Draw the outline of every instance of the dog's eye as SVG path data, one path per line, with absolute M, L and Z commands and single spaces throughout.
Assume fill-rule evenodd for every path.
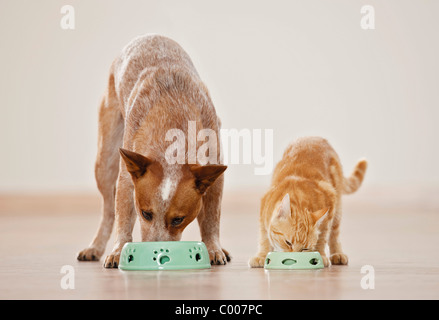
M 146 211 L 142 210 L 142 215 L 146 220 L 151 221 L 153 217 L 153 213 L 150 211 Z
M 172 223 L 171 221 L 172 226 L 176 226 L 180 225 L 183 222 L 184 218 L 185 217 L 179 217 L 172 219 Z
M 286 242 L 287 246 L 291 247 L 292 245 L 292 243 L 290 241 L 286 240 L 285 239 L 285 244 Z

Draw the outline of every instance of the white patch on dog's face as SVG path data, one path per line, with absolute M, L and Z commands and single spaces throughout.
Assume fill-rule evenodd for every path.
M 163 201 L 169 200 L 168 199 L 169 197 L 171 192 L 172 186 L 172 182 L 170 177 L 167 177 L 162 184 L 161 189 L 161 196 Z
M 164 178 L 161 183 L 158 190 L 159 196 L 161 201 L 163 213 L 168 209 L 169 204 L 173 197 L 175 193 L 181 177 L 181 167 L 177 166 L 164 167 Z
M 182 176 L 181 170 L 181 166 L 164 166 L 164 177 L 157 189 L 155 196 L 155 200 L 156 206 L 152 208 L 154 216 L 151 222 L 144 222 L 144 226 L 142 228 L 142 241 L 177 241 L 181 239 L 181 234 L 171 235 L 166 225 L 166 216 L 176 192 Z

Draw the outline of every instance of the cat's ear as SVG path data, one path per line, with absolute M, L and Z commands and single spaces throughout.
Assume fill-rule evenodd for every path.
M 278 215 L 279 218 L 286 218 L 290 216 L 291 216 L 291 212 L 290 199 L 288 192 L 283 198 L 281 204 L 279 208 Z
M 320 225 L 326 218 L 328 216 L 329 210 L 328 208 L 324 208 L 324 209 L 319 210 L 311 213 L 311 217 L 313 222 L 314 222 L 314 225 Z

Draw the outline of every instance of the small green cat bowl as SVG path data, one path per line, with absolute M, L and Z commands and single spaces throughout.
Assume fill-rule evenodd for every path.
M 206 269 L 211 268 L 208 251 L 204 243 L 196 241 L 163 241 L 159 242 L 130 242 L 125 244 L 122 250 L 118 267 L 122 270 L 171 270 L 194 269 Z
M 292 269 L 296 270 L 313 269 L 320 269 L 324 268 L 323 260 L 319 252 L 269 252 L 266 257 L 264 265 L 264 269 L 273 269 L 278 270 L 285 269 L 289 270 Z

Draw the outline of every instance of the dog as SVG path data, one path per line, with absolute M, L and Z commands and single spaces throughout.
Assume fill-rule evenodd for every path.
M 77 259 L 81 261 L 98 261 L 104 252 L 115 222 L 116 226 L 116 238 L 113 251 L 105 258 L 104 268 L 117 268 L 123 244 L 132 241 L 132 232 L 137 216 L 139 217 L 142 241 L 179 241 L 186 226 L 197 217 L 202 241 L 206 244 L 212 264 L 226 264 L 230 259 L 229 253 L 220 246 L 219 234 L 222 196 L 226 166 L 222 164 L 220 153 L 212 153 L 205 164 L 188 162 L 188 151 L 184 153 L 184 163 L 170 162 L 169 149 L 175 141 L 168 139 L 169 131 L 175 129 L 188 133 L 189 123 L 195 123 L 197 131 L 208 129 L 215 133 L 219 140 L 220 122 L 207 89 L 201 80 L 190 58 L 180 45 L 166 37 L 158 35 L 146 35 L 135 38 L 123 49 L 121 55 L 112 63 L 106 92 L 100 105 L 99 116 L 98 150 L 95 167 L 95 176 L 98 188 L 103 198 L 103 214 L 98 230 L 89 247 L 78 253 Z M 189 150 L 191 142 L 185 139 L 186 143 L 178 147 Z M 195 148 L 201 146 L 196 141 Z

